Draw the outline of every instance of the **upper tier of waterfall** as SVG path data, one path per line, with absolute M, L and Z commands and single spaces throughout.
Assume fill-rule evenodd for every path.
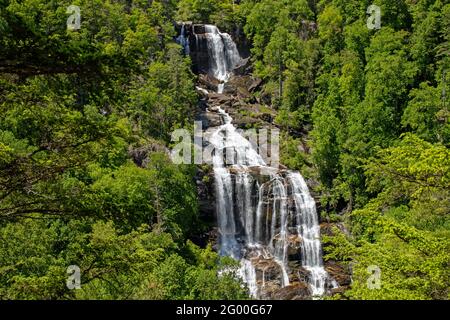
M 209 56 L 210 56 L 210 70 L 212 75 L 217 79 L 223 82 L 227 81 L 231 72 L 240 62 L 241 58 L 237 49 L 236 45 L 229 34 L 225 33 L 221 33 L 217 27 L 212 25 L 205 25 Z
M 196 33 L 195 28 L 191 28 L 191 36 L 196 39 L 192 44 L 195 50 L 191 50 L 191 44 L 185 24 L 183 23 L 181 27 L 180 35 L 176 39 L 178 43 L 182 46 L 186 55 L 199 50 L 206 51 L 207 55 L 205 60 L 207 60 L 207 72 L 220 82 L 218 91 L 222 92 L 224 82 L 228 80 L 232 70 L 241 64 L 242 60 L 238 51 L 236 44 L 228 33 L 222 33 L 216 26 L 207 24 L 201 29 L 201 34 Z M 206 48 L 201 48 L 200 39 L 206 43 Z

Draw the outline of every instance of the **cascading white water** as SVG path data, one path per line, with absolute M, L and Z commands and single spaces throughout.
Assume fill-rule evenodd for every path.
M 257 280 L 256 271 L 251 261 L 244 258 L 242 258 L 240 264 L 240 269 L 238 270 L 238 274 L 246 283 L 249 290 L 250 296 L 255 297 L 259 296 L 258 295 L 258 287 Z
M 254 260 L 273 261 L 279 267 L 280 287 L 289 286 L 288 247 L 292 238 L 300 239 L 303 267 L 310 272 L 309 282 L 313 297 L 324 294 L 327 275 L 324 269 L 321 254 L 320 231 L 314 201 L 303 178 L 298 172 L 282 171 L 267 166 L 263 159 L 248 140 L 241 135 L 232 123 L 232 118 L 219 106 L 216 111 L 221 115 L 223 123 L 211 135 L 208 142 L 215 147 L 212 159 L 215 180 L 216 204 L 219 232 L 220 254 L 230 256 L 241 261 L 240 275 L 246 283 L 253 297 L 259 297 L 261 288 L 266 284 L 265 269 L 262 270 L 262 280 L 258 280 Z M 233 69 L 241 60 L 235 44 L 228 34 L 219 32 L 216 26 L 206 25 L 206 35 L 210 64 L 210 73 L 222 83 L 217 92 L 222 93 L 223 84 L 227 82 Z M 254 168 L 260 173 L 265 171 L 266 175 L 263 179 L 255 174 Z
M 226 167 L 227 159 L 230 160 L 230 150 L 237 154 L 238 165 L 243 166 L 255 166 L 264 165 L 264 161 L 256 151 L 251 146 L 250 142 L 240 135 L 232 124 L 232 119 L 225 111 L 220 108 L 218 110 L 224 120 L 224 124 L 217 129 L 211 136 L 209 141 L 214 147 L 215 152 L 212 159 L 214 170 L 216 193 L 216 198 L 218 217 L 220 232 L 220 241 L 221 245 L 220 250 L 221 254 L 227 255 L 236 258 L 240 258 L 240 248 L 236 239 L 236 231 L 234 211 L 234 205 L 235 201 L 234 194 L 234 186 L 230 172 Z
M 213 76 L 221 82 L 219 85 L 218 92 L 222 94 L 224 87 L 224 83 L 229 79 L 230 73 L 241 61 L 241 58 L 237 49 L 236 45 L 229 34 L 225 33 L 221 33 L 217 27 L 213 25 L 205 25 L 205 29 L 206 33 L 208 50 L 210 61 L 210 70 Z
M 180 35 L 176 38 L 177 43 L 181 45 L 183 48 L 185 55 L 189 55 L 190 53 L 190 48 L 189 39 L 186 34 L 186 28 L 184 23 L 183 22 L 181 29 Z
M 297 231 L 302 237 L 302 249 L 303 255 L 302 264 L 311 274 L 310 282 L 313 296 L 323 295 L 324 291 L 327 274 L 323 267 L 322 255 L 321 254 L 320 232 L 315 203 L 309 192 L 306 182 L 298 172 L 290 172 L 288 175 L 292 188 L 297 217 Z

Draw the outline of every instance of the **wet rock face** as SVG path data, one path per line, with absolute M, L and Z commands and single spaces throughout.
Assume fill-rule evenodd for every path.
M 260 298 L 264 300 L 311 300 L 311 292 L 306 282 L 303 281 L 299 282 L 291 282 L 290 285 L 283 287 L 280 286 L 278 281 L 270 280 L 266 280 L 260 291 Z
M 216 113 L 208 111 L 204 111 L 206 112 L 197 119 L 197 120 L 202 121 L 203 127 L 204 128 L 206 129 L 210 127 L 215 127 L 221 124 L 221 120 L 220 116 Z
M 346 267 L 333 260 L 330 260 L 325 262 L 325 268 L 329 274 L 330 274 L 340 287 L 348 287 L 351 283 L 351 275 L 350 270 Z
M 200 74 L 198 80 L 199 84 L 211 92 L 217 92 L 218 86 L 220 82 L 216 79 L 208 74 Z
M 273 259 L 265 259 L 261 257 L 252 260 L 253 265 L 254 264 L 256 272 L 257 281 L 260 281 L 262 286 L 264 286 L 266 281 L 269 282 L 276 282 L 277 286 L 281 286 L 281 269 L 280 265 L 274 262 Z
M 308 287 L 308 285 L 303 282 L 296 282 L 298 283 L 293 283 L 283 288 L 277 289 L 273 292 L 271 292 L 271 295 L 272 299 L 279 300 L 309 300 L 310 298 L 311 293 Z
M 178 35 L 180 35 L 184 30 L 184 35 L 188 40 L 190 50 L 190 55 L 193 62 L 194 72 L 199 73 L 207 73 L 209 69 L 209 57 L 207 43 L 205 35 L 206 30 L 204 25 L 194 24 L 191 22 L 179 22 L 175 24 L 175 28 Z
M 255 267 L 256 279 L 259 289 L 259 297 L 262 299 L 287 300 L 301 300 L 310 299 L 311 293 L 308 284 L 310 273 L 302 267 L 299 261 L 292 261 L 289 265 L 289 275 L 290 285 L 283 287 L 282 285 L 281 268 L 279 264 L 272 259 L 267 259 L 260 255 L 249 258 Z
M 205 222 L 213 224 L 215 221 L 214 215 L 215 213 L 214 209 L 215 207 L 215 196 L 213 190 L 214 190 L 212 174 L 212 168 L 209 166 L 204 166 L 199 168 L 198 166 L 195 178 L 197 187 L 197 191 L 199 204 L 199 210 L 200 218 Z
M 290 270 L 294 270 L 294 273 L 293 271 L 290 279 L 293 283 L 298 282 L 308 283 L 308 282 L 310 278 L 310 272 L 303 267 L 301 265 L 299 261 L 300 260 L 292 260 L 294 261 L 290 261 L 289 268 L 290 266 Z
M 184 32 L 189 41 L 190 54 L 193 64 L 193 72 L 200 74 L 207 74 L 210 68 L 210 57 L 208 51 L 208 47 L 206 35 L 206 29 L 204 24 L 195 24 L 191 22 L 184 22 Z M 242 30 L 232 30 L 230 33 L 235 41 L 240 54 L 244 59 L 244 64 L 239 68 L 243 74 L 250 66 L 245 58 L 250 55 L 250 47 Z M 179 22 L 174 25 L 178 35 L 181 34 L 183 23 Z
M 192 60 L 195 73 L 208 73 L 209 69 L 210 60 L 208 50 L 207 40 L 205 35 L 206 31 L 205 29 L 205 25 L 201 24 L 194 24 L 191 22 L 184 22 L 184 28 L 185 36 L 189 39 L 190 55 Z M 177 23 L 175 27 L 178 34 L 181 34 L 183 23 Z
M 194 72 L 199 73 L 208 73 L 209 69 L 209 64 L 210 64 L 208 51 L 207 40 L 205 34 L 198 34 L 189 37 L 190 40 L 191 56 L 194 68 Z

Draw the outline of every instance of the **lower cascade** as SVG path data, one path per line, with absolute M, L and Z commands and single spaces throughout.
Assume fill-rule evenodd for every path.
M 323 266 L 321 248 L 319 223 L 314 200 L 310 194 L 304 178 L 297 172 L 276 168 L 268 165 L 258 153 L 256 148 L 234 127 L 232 117 L 219 105 L 207 111 L 215 112 L 220 116 L 222 124 L 212 129 L 207 140 L 213 145 L 215 151 L 212 156 L 214 175 L 216 212 L 218 224 L 220 254 L 232 257 L 240 261 L 239 274 L 247 285 L 253 298 L 270 298 L 266 293 L 272 285 L 282 288 L 301 283 L 307 283 L 308 296 L 319 297 L 326 292 L 328 276 Z M 241 61 L 236 45 L 228 34 L 222 33 L 214 26 L 206 25 L 204 29 L 205 33 L 202 37 L 206 40 L 209 63 L 209 74 L 219 81 L 217 93 L 221 94 L 234 69 Z M 199 88 L 204 93 L 209 93 L 205 88 Z M 230 153 L 233 161 L 228 161 Z M 183 39 L 183 44 L 188 43 Z
M 312 296 L 319 296 L 324 293 L 327 274 L 323 267 L 321 252 L 320 233 L 315 203 L 309 192 L 305 181 L 299 173 L 286 170 L 278 170 L 267 166 L 248 141 L 236 131 L 231 118 L 225 111 L 219 108 L 225 122 L 213 133 L 209 142 L 215 146 L 216 152 L 213 157 L 216 197 L 216 208 L 220 238 L 220 254 L 230 256 L 241 261 L 241 268 L 239 273 L 247 284 L 253 297 L 258 298 L 265 285 L 264 271 L 273 267 L 273 261 L 278 266 L 277 271 L 280 275 L 281 288 L 290 285 L 288 259 L 289 252 L 300 250 L 301 261 L 303 268 L 310 272 L 309 281 Z M 229 166 L 224 164 L 224 153 L 231 148 L 236 152 L 236 164 Z M 263 267 L 259 277 L 255 266 Z

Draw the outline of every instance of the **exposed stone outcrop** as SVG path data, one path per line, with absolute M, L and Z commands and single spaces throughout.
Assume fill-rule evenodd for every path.
M 283 288 L 278 289 L 271 293 L 271 298 L 277 300 L 309 300 L 311 295 L 308 285 L 304 282 L 295 282 Z
M 346 267 L 333 260 L 330 260 L 325 262 L 325 268 L 329 274 L 330 274 L 340 287 L 348 287 L 351 283 L 351 279 L 350 270 Z
M 154 141 L 149 141 L 143 145 L 131 145 L 128 149 L 128 154 L 133 160 L 136 165 L 143 168 L 147 167 L 150 160 L 149 155 L 153 153 L 158 152 L 170 154 L 169 150 L 163 145 L 158 142 Z

